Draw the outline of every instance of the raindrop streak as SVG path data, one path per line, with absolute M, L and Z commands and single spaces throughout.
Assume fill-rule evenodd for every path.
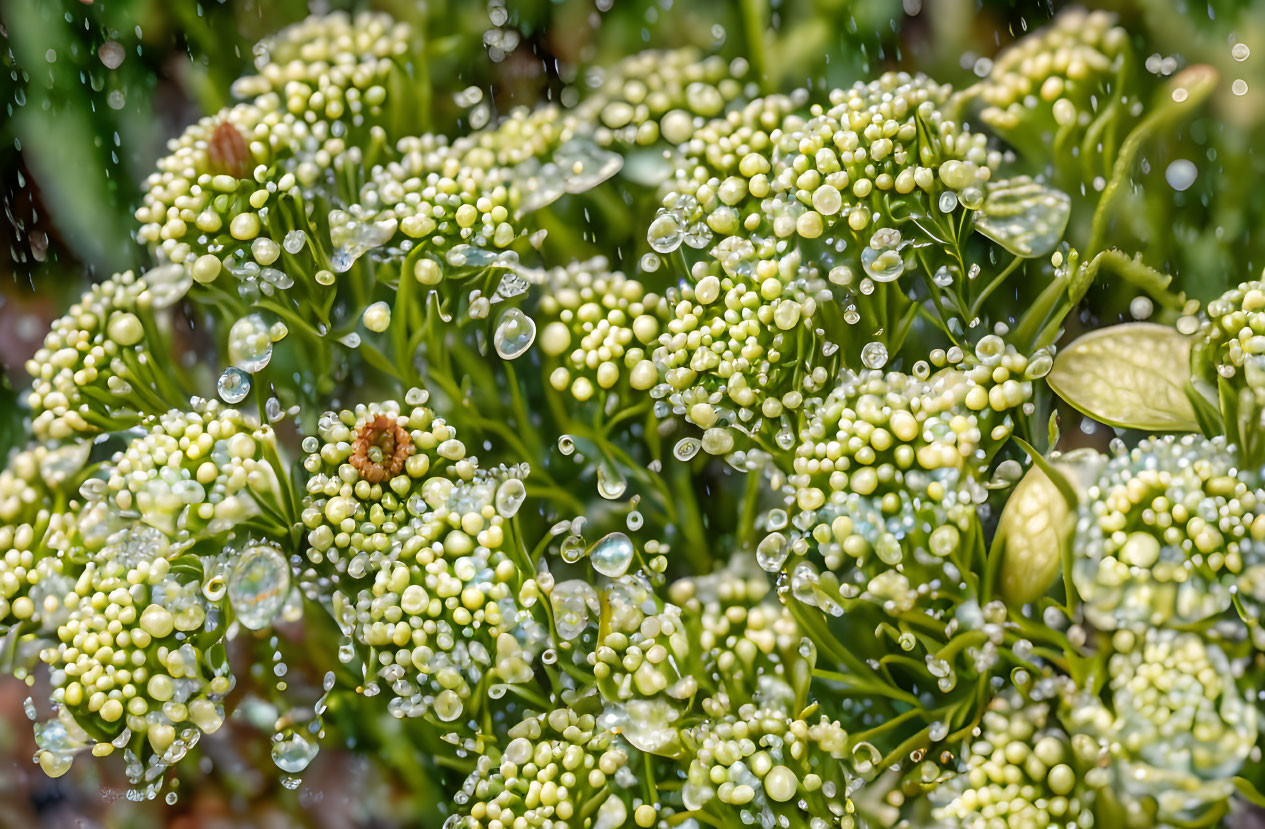
M 536 326 L 533 320 L 517 308 L 509 308 L 501 315 L 494 333 L 493 340 L 496 351 L 503 359 L 512 360 L 522 355 L 533 343 L 536 337 Z
M 634 547 L 628 536 L 621 532 L 615 532 L 606 536 L 597 542 L 589 552 L 589 557 L 595 570 L 602 574 L 611 578 L 616 578 L 626 573 L 632 561 L 634 554 Z

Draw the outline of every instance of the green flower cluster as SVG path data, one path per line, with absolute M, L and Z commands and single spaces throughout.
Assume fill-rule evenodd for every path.
M 1017 697 L 997 697 L 983 716 L 979 736 L 970 743 L 962 774 L 946 789 L 947 800 L 935 810 L 935 817 L 944 824 L 979 829 L 995 826 L 1085 829 L 1098 825 L 1094 816 L 1095 792 L 1107 783 L 1105 770 L 1079 756 L 1069 736 L 1059 726 L 1047 703 L 1028 703 Z
M 1199 622 L 1228 610 L 1234 593 L 1260 601 L 1265 533 L 1260 492 L 1238 473 L 1236 458 L 1222 443 L 1191 436 L 1143 439 L 1142 443 L 1108 461 L 1097 482 L 1090 486 L 1078 512 L 1073 577 L 1091 621 L 1104 630 Z
M 1125 106 L 1121 100 L 1102 101 L 1105 92 L 1119 93 L 1118 84 L 1131 69 L 1129 36 L 1109 12 L 1072 10 L 1060 15 L 1051 26 L 1003 50 L 991 64 L 987 77 L 962 93 L 965 99 L 978 99 L 983 105 L 979 118 L 1023 147 L 1020 138 L 1052 128 L 1061 134 L 1085 131 L 1102 111 Z
M 158 265 L 95 285 L 55 325 L 28 366 L 27 439 L 0 474 L 0 653 L 30 685 L 47 675 L 53 716 L 36 725 L 43 769 L 61 775 L 77 753 L 122 754 L 138 800 L 160 793 L 169 768 L 232 717 L 272 730 L 272 758 L 286 776 L 304 771 L 329 727 L 351 746 L 392 759 L 426 797 L 446 793 L 431 822 L 476 829 L 750 826 L 780 829 L 940 824 L 979 827 L 1206 825 L 1227 812 L 1257 751 L 1254 674 L 1262 671 L 1265 531 L 1251 409 L 1230 405 L 1256 386 L 1265 288 L 1249 282 L 1208 306 L 1190 370 L 1192 306 L 1169 294 L 1167 277 L 1097 241 L 1129 173 L 1071 195 L 1050 188 L 1021 157 L 1077 136 L 1114 154 L 1117 126 L 1145 121 L 1129 43 L 1107 15 L 1072 13 L 1007 49 L 980 83 L 959 92 L 919 74 L 891 72 L 841 88 L 770 92 L 762 49 L 745 58 L 652 49 L 603 66 L 557 65 L 548 101 L 499 114 L 477 85 L 434 107 L 432 75 L 453 61 L 444 43 L 380 14 L 314 16 L 263 42 L 233 106 L 188 128 L 158 164 L 136 218 Z M 1063 345 L 1063 331 L 1102 268 L 1161 299 L 1161 320 Z M 1056 395 L 1103 423 L 1166 433 L 1063 454 Z M 1088 241 L 1070 206 L 1105 192 Z M 987 135 L 959 118 L 976 99 Z

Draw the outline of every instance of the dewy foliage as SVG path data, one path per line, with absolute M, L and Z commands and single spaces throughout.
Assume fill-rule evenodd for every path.
M 135 219 L 156 266 L 102 281 L 58 319 L 29 365 L 28 442 L 0 474 L 0 652 L 5 669 L 52 692 L 31 705 L 43 771 L 60 776 L 83 754 L 121 758 L 139 799 L 155 797 L 192 766 L 203 738 L 237 718 L 272 731 L 271 756 L 290 787 L 330 740 L 384 753 L 448 795 L 429 825 L 495 829 L 531 827 L 1188 826 L 1215 824 L 1260 796 L 1257 689 L 1265 656 L 1265 283 L 1246 282 L 1200 310 L 1155 265 L 1106 244 L 1146 142 L 1193 117 L 1219 80 L 1210 67 L 1190 66 L 1163 83 L 1142 79 L 1132 38 L 1106 14 L 1071 12 L 1005 50 L 976 85 L 957 90 L 920 75 L 888 73 L 844 89 L 764 93 L 747 62 L 683 51 L 642 53 L 588 72 L 566 101 L 513 110 L 459 136 L 422 132 L 431 96 L 420 33 L 380 15 L 313 17 L 262 43 L 233 105 L 190 126 L 158 164 Z M 1156 322 L 1108 326 L 1061 346 L 1067 316 L 1102 278 L 1135 286 L 1164 309 Z M 1132 439 L 1060 454 L 1055 396 Z

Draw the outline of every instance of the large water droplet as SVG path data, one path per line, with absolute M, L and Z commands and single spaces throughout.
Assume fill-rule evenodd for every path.
M 512 360 L 522 355 L 534 342 L 536 335 L 536 326 L 533 320 L 517 308 L 508 308 L 500 317 L 493 336 L 494 348 L 503 359 Z
M 284 772 L 291 774 L 297 774 L 307 768 L 318 752 L 318 746 L 301 733 L 292 729 L 287 729 L 273 742 L 271 752 L 272 758 L 275 765 Z
M 880 369 L 887 363 L 889 356 L 887 348 L 883 343 L 876 341 L 872 341 L 864 345 L 861 352 L 861 358 L 862 362 L 867 368 L 874 369 Z
M 269 326 L 260 314 L 254 313 L 235 321 L 230 330 L 228 341 L 228 355 L 230 363 L 246 372 L 253 373 L 265 368 L 272 358 L 273 343 Z
M 284 605 L 290 589 L 290 568 L 283 555 L 275 548 L 269 545 L 260 544 L 246 548 L 239 557 L 228 582 L 228 598 L 237 620 L 248 629 L 257 630 L 267 627 Z
M 621 498 L 627 487 L 627 480 L 617 468 L 603 463 L 597 469 L 597 489 L 600 496 L 608 500 L 615 500 Z
M 239 403 L 249 394 L 251 387 L 250 377 L 247 373 L 236 367 L 229 367 L 222 374 L 217 382 L 217 391 L 222 400 L 231 405 Z
M 521 480 L 514 478 L 503 482 L 498 488 L 495 495 L 495 507 L 500 515 L 507 518 L 514 516 L 525 500 L 527 495 L 525 486 Z
M 891 228 L 882 228 L 874 233 L 869 243 L 861 252 L 861 260 L 863 268 L 869 277 L 878 282 L 887 283 L 895 280 L 904 272 L 904 263 L 900 252 L 906 244 L 898 230 Z
M 665 211 L 659 214 L 651 223 L 647 232 L 647 239 L 652 249 L 661 254 L 671 253 L 679 248 L 683 239 L 681 223 L 674 213 Z
M 633 559 L 634 553 L 634 547 L 628 536 L 621 532 L 615 532 L 606 536 L 597 542 L 590 551 L 589 556 L 595 570 L 602 574 L 611 578 L 616 578 L 623 575 L 628 569 Z

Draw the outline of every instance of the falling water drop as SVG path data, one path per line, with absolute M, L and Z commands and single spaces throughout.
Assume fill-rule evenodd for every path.
M 318 746 L 301 733 L 292 729 L 288 729 L 275 737 L 272 747 L 271 753 L 274 764 L 285 773 L 296 774 L 305 770 L 318 753 Z

